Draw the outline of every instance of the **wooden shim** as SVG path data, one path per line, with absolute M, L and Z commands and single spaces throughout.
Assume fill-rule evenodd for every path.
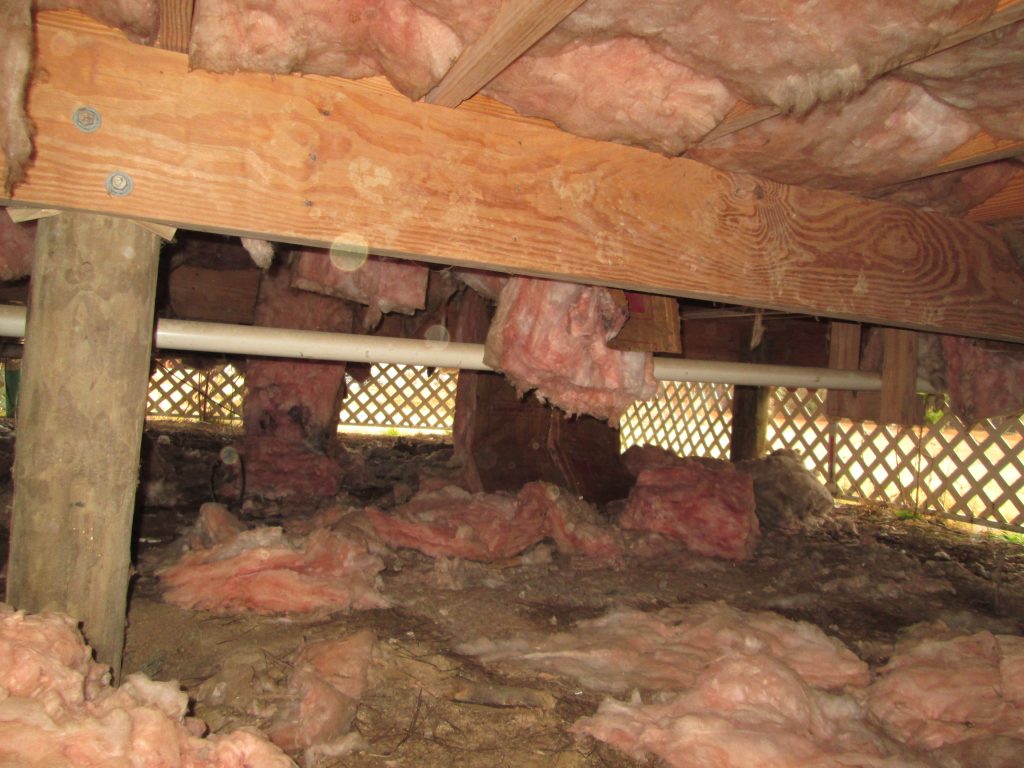
M 918 364 L 918 336 L 916 332 L 892 328 L 882 328 L 883 355 L 881 401 L 880 415 L 882 423 L 891 424 L 912 425 L 917 423 L 921 409 L 921 403 L 916 390 Z
M 61 610 L 84 622 L 84 633 L 101 663 L 112 664 L 115 676 L 119 673 L 124 637 L 132 523 L 150 365 L 159 245 L 158 237 L 129 221 L 103 216 L 74 214 L 40 220 L 37 235 L 17 418 L 18 426 L 7 599 L 16 607 L 30 611 Z
M 494 20 L 479 38 L 464 50 L 453 66 L 426 98 L 427 102 L 441 106 L 454 107 L 475 94 L 581 4 L 584 0 L 504 0 Z
M 980 225 L 832 192 L 787 186 L 633 148 L 579 138 L 533 125 L 414 103 L 340 79 L 189 71 L 185 55 L 129 44 L 121 35 L 72 12 L 37 15 L 38 59 L 28 107 L 37 129 L 35 163 L 13 197 L 23 204 L 106 212 L 202 230 L 550 277 L 641 291 L 1011 341 L 1024 341 L 1024 277 L 1002 237 Z M 83 102 L 103 113 L 102 130 L 83 134 L 67 118 Z M 107 194 L 104 180 L 116 169 L 133 177 L 133 192 L 120 197 Z
M 894 59 L 886 71 L 891 71 L 994 31 L 1008 26 L 1024 19 L 1024 0 L 1002 0 L 988 17 L 968 24 L 942 41 L 924 54 Z M 742 130 L 760 122 L 781 115 L 781 110 L 771 106 L 757 106 L 744 102 L 738 102 L 720 123 L 701 139 L 701 143 L 711 142 L 717 139 Z M 979 160 L 959 167 L 968 167 L 987 161 Z M 933 171 L 939 173 L 954 169 L 954 167 Z
M 15 223 L 23 223 L 59 215 L 62 211 L 55 209 L 21 207 L 7 207 L 6 211 L 11 221 Z

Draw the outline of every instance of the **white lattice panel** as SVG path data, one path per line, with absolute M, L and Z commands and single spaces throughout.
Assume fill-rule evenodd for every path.
M 667 382 L 661 385 L 658 395 L 649 402 L 636 402 L 620 419 L 620 443 L 623 451 L 633 445 L 657 445 L 683 456 L 699 456 L 728 459 L 730 438 L 732 387 L 727 385 Z
M 457 371 L 449 369 L 432 369 L 420 366 L 374 365 L 369 379 L 361 383 L 346 376 L 347 394 L 340 415 L 339 426 L 376 427 L 450 432 L 454 419 L 454 401 L 457 384 Z
M 240 422 L 244 390 L 244 377 L 231 364 L 207 370 L 192 368 L 175 359 L 162 359 L 157 361 L 150 380 L 147 396 L 147 416 L 152 417 L 211 422 Z
M 801 388 L 778 388 L 773 390 L 769 403 L 769 418 L 766 437 L 766 447 L 769 452 L 781 449 L 792 450 L 803 456 L 805 467 L 815 472 L 824 483 L 830 479 L 831 435 L 831 425 L 824 411 L 823 401 L 818 391 Z
M 922 430 L 920 451 L 922 456 L 921 479 L 921 496 L 924 503 L 949 515 L 977 524 L 1024 531 L 1024 421 L 1018 418 L 985 420 L 968 431 L 956 416 L 947 415 L 941 421 Z

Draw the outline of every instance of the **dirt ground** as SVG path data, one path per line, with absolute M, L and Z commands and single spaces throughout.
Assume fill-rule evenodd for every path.
M 159 485 L 146 488 L 150 501 L 189 501 L 171 506 L 148 505 L 141 513 L 137 533 L 139 570 L 132 584 L 124 673 L 141 671 L 158 680 L 178 680 L 194 700 L 194 713 L 216 731 L 261 723 L 258 709 L 287 673 L 287 658 L 303 641 L 343 636 L 367 627 L 379 638 L 369 686 L 354 723 L 365 744 L 364 751 L 316 763 L 323 766 L 629 766 L 637 763 L 601 743 L 567 732 L 574 720 L 594 712 L 602 696 L 582 690 L 569 679 L 491 668 L 451 650 L 459 643 L 481 637 L 504 638 L 529 630 L 557 631 L 616 607 L 650 609 L 720 599 L 745 610 L 772 610 L 790 618 L 810 621 L 844 642 L 874 667 L 884 662 L 899 631 L 919 621 L 942 619 L 951 624 L 1012 633 L 1024 633 L 1024 545 L 990 535 L 970 535 L 933 519 L 901 519 L 880 506 L 838 507 L 835 524 L 800 537 L 766 533 L 753 560 L 738 564 L 682 553 L 668 561 L 631 561 L 618 570 L 562 556 L 546 545 L 508 563 L 487 564 L 431 558 L 406 549 L 387 556 L 382 588 L 394 608 L 308 617 L 225 616 L 183 610 L 162 602 L 153 569 L 161 553 L 194 518 L 199 504 L 215 491 L 216 454 L 224 439 L 212 433 L 188 436 L 148 434 L 165 464 Z M 362 502 L 386 498 L 396 484 L 409 483 L 422 466 L 444 467 L 451 449 L 441 444 L 388 440 L 351 440 L 345 447 L 362 458 L 349 490 Z

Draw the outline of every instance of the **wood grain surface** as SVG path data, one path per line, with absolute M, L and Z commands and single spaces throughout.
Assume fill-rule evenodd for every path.
M 139 46 L 71 11 L 38 16 L 38 61 L 28 107 L 36 128 L 36 161 L 13 197 L 20 204 L 103 212 L 163 222 L 187 228 L 486 268 L 875 323 L 1024 342 L 1024 275 L 1002 238 L 985 226 L 829 192 L 787 186 L 633 148 L 579 138 L 529 123 L 421 104 L 337 78 L 191 72 L 183 54 Z M 70 114 L 84 104 L 102 112 L 102 129 L 87 134 L 74 127 Z M 132 194 L 114 197 L 104 184 L 115 171 L 131 175 Z

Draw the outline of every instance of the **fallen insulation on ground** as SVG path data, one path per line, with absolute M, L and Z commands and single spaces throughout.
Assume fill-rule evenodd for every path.
M 922 521 L 902 521 L 868 509 L 835 508 L 823 524 L 763 525 L 754 555 L 741 562 L 702 555 L 658 534 L 624 531 L 614 524 L 615 511 L 590 508 L 553 485 L 536 482 L 508 498 L 534 526 L 528 540 L 540 539 L 514 556 L 479 560 L 388 545 L 366 511 L 398 519 L 408 494 L 395 494 L 394 477 L 440 476 L 445 450 L 386 450 L 377 446 L 357 495 L 302 512 L 281 502 L 238 518 L 221 505 L 204 505 L 199 515 L 148 509 L 139 520 L 143 551 L 131 600 L 124 672 L 159 680 L 178 680 L 193 701 L 193 711 L 219 739 L 244 728 L 257 729 L 308 766 L 633 766 L 656 757 L 667 765 L 924 766 L 931 768 L 1004 768 L 1015 764 L 1021 745 L 1024 554 L 1007 541 L 997 547 Z M 382 607 L 322 606 L 314 610 L 243 608 L 191 609 L 164 602 L 160 573 L 181 556 L 208 560 L 215 573 L 230 562 L 304 567 L 310 544 L 329 534 L 352 543 L 368 569 L 353 577 L 374 586 Z M 440 525 L 438 509 L 419 508 L 412 520 Z M 426 497 L 473 500 L 473 494 L 432 491 Z M 275 598 L 289 597 L 289 589 L 273 588 Z

